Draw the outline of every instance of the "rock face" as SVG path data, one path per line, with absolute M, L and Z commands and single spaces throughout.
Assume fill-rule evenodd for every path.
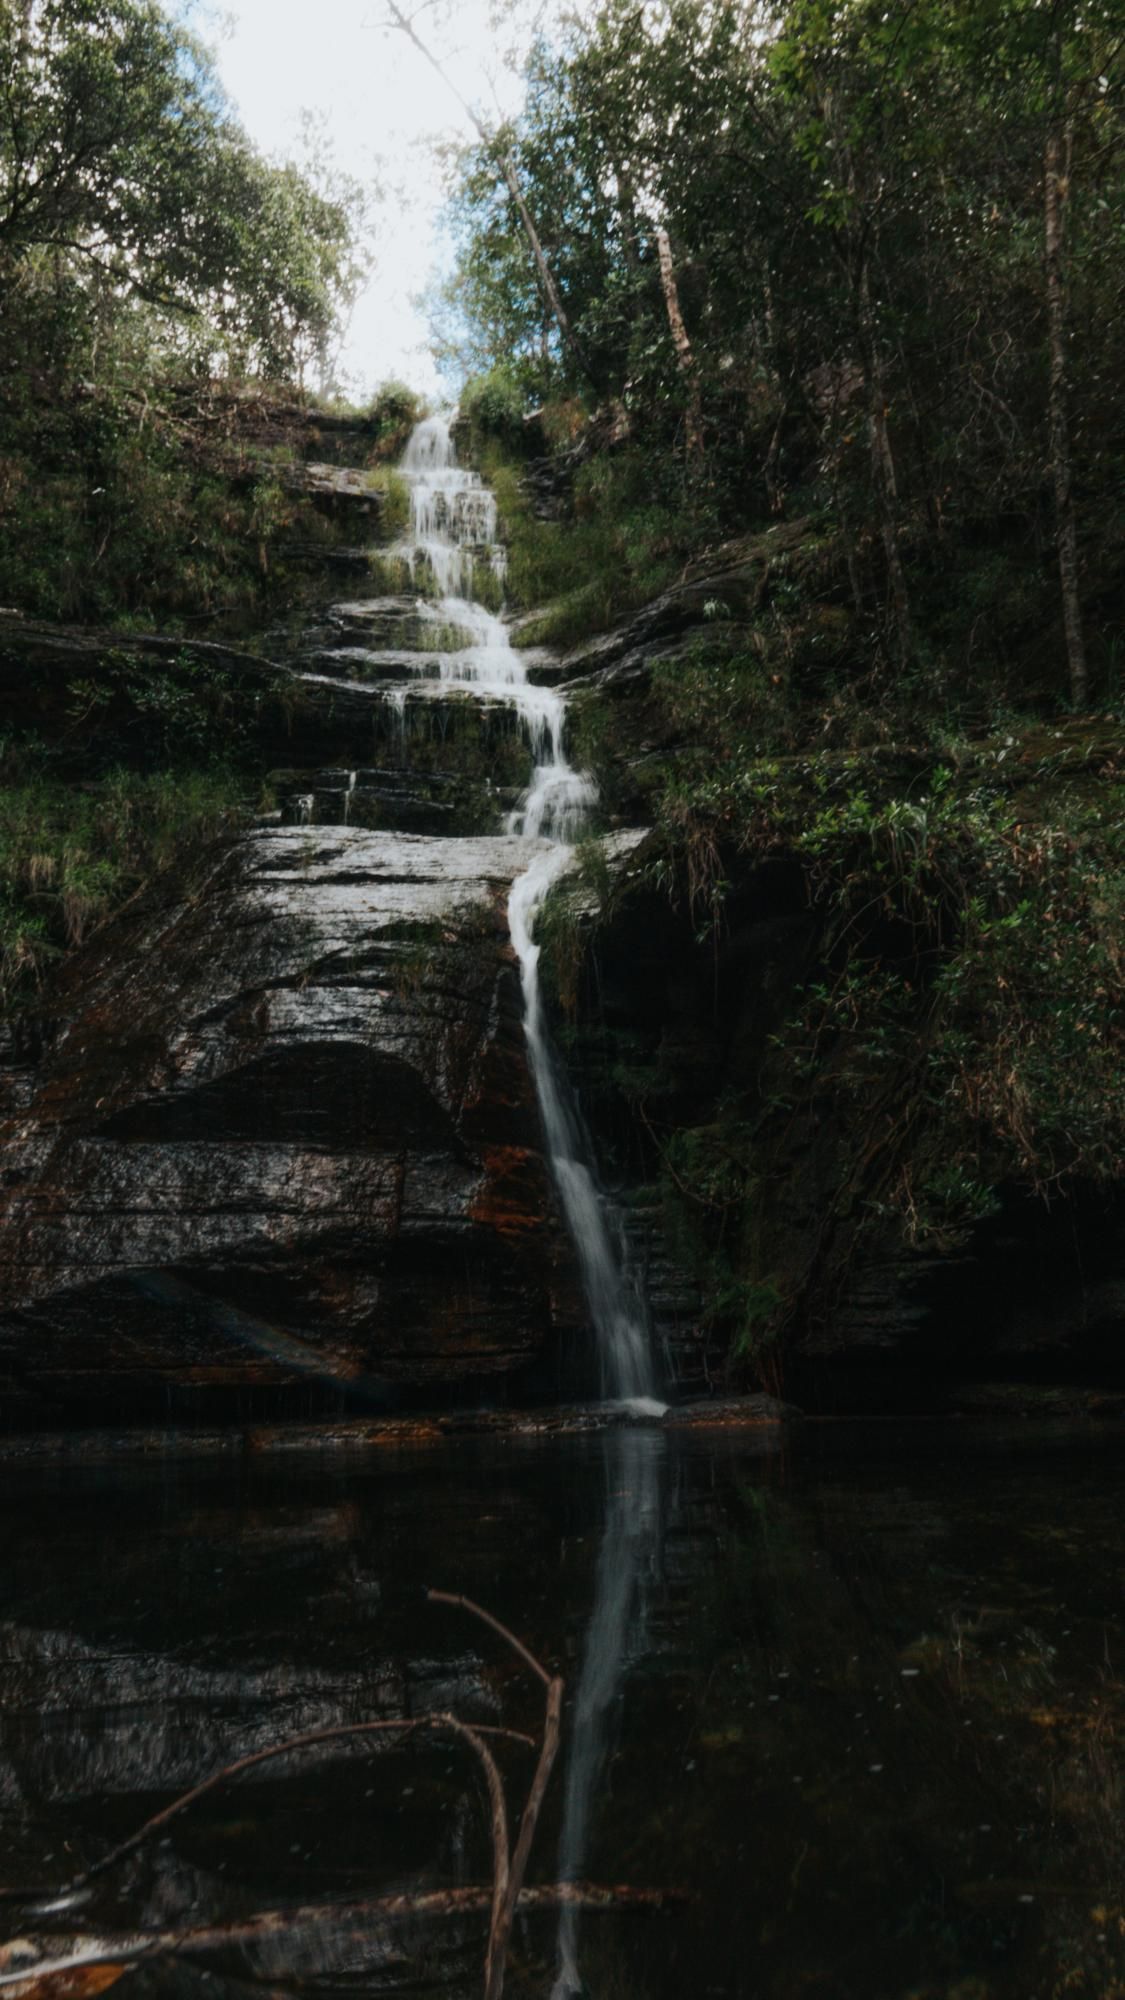
M 156 883 L 66 961 L 0 1069 L 0 1422 L 302 1412 L 312 1407 L 587 1392 L 596 1377 L 577 1267 L 556 1207 L 524 1035 L 522 990 L 506 921 L 510 887 L 550 846 L 564 869 L 591 786 L 566 760 L 564 699 L 548 685 L 553 663 L 513 652 L 504 622 L 467 594 L 482 574 L 495 596 L 503 552 L 487 540 L 495 510 L 477 475 L 457 471 L 434 419 L 407 452 L 414 529 L 345 601 L 321 602 L 299 627 L 266 633 L 262 651 L 0 621 L 0 688 L 15 723 L 60 745 L 68 777 L 175 762 L 152 708 L 174 713 L 189 694 L 211 735 L 273 794 L 267 824 L 228 839 L 180 880 Z M 365 472 L 317 461 L 297 468 L 305 489 L 353 509 L 377 498 Z M 640 834 L 621 829 L 602 843 L 605 869 L 625 867 Z
M 7 1123 L 0 1251 L 0 1383 L 8 1409 L 130 1410 L 174 1382 L 197 1391 L 334 1382 L 372 1400 L 399 1387 L 432 1391 L 509 1375 L 576 1316 L 574 1288 L 541 1154 L 504 910 L 510 879 L 527 861 L 528 843 L 506 838 L 440 840 L 340 827 L 259 829 L 220 854 L 189 895 L 134 906 L 72 960 L 56 993 L 34 1094 Z

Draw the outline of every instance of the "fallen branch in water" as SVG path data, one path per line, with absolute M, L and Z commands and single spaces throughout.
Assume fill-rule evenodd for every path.
M 220 1787 L 274 1760 L 351 1741 L 364 1745 L 381 1736 L 444 1732 L 466 1742 L 482 1768 L 489 1801 L 493 1865 L 492 1886 L 402 1893 L 341 1905 L 314 1905 L 259 1913 L 234 1923 L 176 1931 L 143 1931 L 124 1936 L 22 1937 L 0 1947 L 0 1990 L 11 2000 L 73 2000 L 79 1990 L 87 1996 L 112 1982 L 112 1970 L 167 1956 L 199 1954 L 280 1937 L 303 1927 L 328 1924 L 362 1937 L 375 1926 L 406 1918 L 428 1918 L 490 1912 L 483 2000 L 502 2000 L 508 1948 L 515 1913 L 572 1906 L 588 1909 L 659 1909 L 684 1897 L 675 1891 L 578 1883 L 526 1888 L 524 1882 L 540 1812 L 559 1745 L 564 1682 L 549 1671 L 508 1627 L 468 1597 L 430 1589 L 428 1601 L 465 1610 L 496 1633 L 543 1685 L 546 1699 L 540 1740 L 511 1728 L 465 1721 L 449 1711 L 325 1727 L 295 1736 L 227 1764 L 159 1810 L 138 1829 L 65 1885 L 39 1891 L 0 1889 L 0 1898 L 26 1902 L 52 1897 L 59 1906 L 164 1830 L 170 1822 Z M 489 1743 L 506 1740 L 539 1751 L 512 1848 L 503 1780 Z M 110 1968 L 110 1976 L 83 1984 L 80 1975 Z
M 515 1741 L 528 1748 L 536 1747 L 533 1738 L 521 1732 L 487 1724 L 466 1725 L 448 1712 L 436 1712 L 413 1718 L 392 1718 L 347 1725 L 334 1725 L 304 1733 L 231 1762 L 171 1802 L 110 1851 L 65 1884 L 32 1890 L 0 1889 L 0 1898 L 25 1902 L 49 1896 L 60 1897 L 78 1891 L 147 1842 L 176 1817 L 221 1786 L 266 1763 L 315 1746 L 321 1747 L 346 1740 L 391 1733 L 401 1736 L 417 1731 L 447 1731 L 474 1738 L 490 1736 Z M 478 1752 L 483 1746 L 473 1743 Z
M 546 1687 L 546 1703 L 540 1753 L 521 1818 L 519 1834 L 513 1855 L 505 1855 L 505 1884 L 501 1893 L 499 1867 L 486 1958 L 484 2000 L 502 2000 L 508 1943 L 515 1912 L 521 1892 L 543 1798 L 558 1749 L 564 1682 L 560 1676 L 552 1676 L 521 1641 L 490 1613 L 466 1597 L 432 1590 L 427 1593 L 429 1601 L 457 1606 L 476 1616 L 500 1635 Z
M 30 1997 L 36 1988 L 66 1973 L 99 1966 L 127 1967 L 170 1956 L 197 1956 L 281 1938 L 294 1931 L 321 1925 L 330 1926 L 341 1936 L 368 1937 L 376 1926 L 410 1918 L 456 1917 L 487 1912 L 495 1899 L 493 1885 L 475 1885 L 415 1894 L 401 1893 L 344 1904 L 318 1904 L 258 1912 L 230 1924 L 62 1939 L 26 1937 L 0 1948 L 0 1990 L 17 2000 L 22 1987 Z M 689 1900 L 685 1891 L 577 1882 L 523 1888 L 514 1907 L 522 1914 L 576 1906 L 586 1911 L 659 1911 Z M 52 1953 L 52 1943 L 63 1948 Z

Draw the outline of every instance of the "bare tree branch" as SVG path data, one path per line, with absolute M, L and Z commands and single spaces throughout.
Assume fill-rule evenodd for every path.
M 37 1980 L 80 1967 L 134 1963 L 154 1956 L 207 1949 L 281 1931 L 311 1921 L 353 1922 L 361 1928 L 375 1919 L 414 1914 L 445 1914 L 460 1908 L 490 1908 L 484 1984 L 485 2000 L 502 2000 L 508 1943 L 516 1909 L 584 1899 L 583 1886 L 525 1891 L 523 1885 L 540 1810 L 558 1749 L 564 1682 L 551 1674 L 507 1626 L 470 1598 L 430 1589 L 428 1601 L 463 1608 L 495 1632 L 546 1688 L 546 1704 L 538 1760 L 521 1817 L 517 1843 L 512 1850 L 503 1780 L 487 1739 L 512 1741 L 534 1749 L 533 1737 L 499 1726 L 466 1722 L 449 1712 L 330 1726 L 299 1735 L 231 1762 L 165 1806 L 133 1833 L 66 1885 L 48 1892 L 0 1890 L 0 1899 L 28 1901 L 36 1893 L 61 1897 L 80 1889 L 140 1847 L 182 1813 L 227 1782 L 269 1762 L 314 1747 L 390 1734 L 404 1737 L 422 1731 L 451 1733 L 469 1745 L 483 1769 L 490 1806 L 493 1877 L 490 1891 L 446 1891 L 420 1896 L 393 1896 L 357 1905 L 262 1913 L 240 1925 L 183 1932 L 142 1932 L 126 1938 L 70 1940 L 65 1956 L 51 1956 L 50 1940 L 39 1944 L 40 1957 L 27 1964 L 27 1940 L 0 1947 L 0 1988 L 19 1986 L 19 2000 L 30 2000 Z M 622 1900 L 617 1891 L 590 1891 L 591 1908 Z
M 524 196 L 511 150 L 503 146 L 498 136 L 490 131 L 478 113 L 457 87 L 440 62 L 417 32 L 411 19 L 394 0 L 387 0 L 393 23 L 412 43 L 454 96 L 476 131 L 486 151 L 498 166 L 515 206 L 535 264 L 543 291 L 564 345 L 584 375 L 591 380 L 591 371 L 582 345 L 575 334 L 553 276 L 536 227 Z
M 502 2000 L 507 1950 L 513 1919 L 520 1896 L 543 1800 L 558 1748 L 564 1683 L 561 1677 L 550 1675 L 545 1667 L 504 1624 L 469 1598 L 430 1589 L 427 1593 L 429 1601 L 462 1607 L 498 1633 L 546 1687 L 546 1704 L 539 1758 L 521 1818 L 516 1847 L 510 1862 L 504 1895 L 494 1899 L 486 1965 L 485 2000 Z
M 294 1931 L 322 1925 L 362 1939 L 379 1926 L 403 1919 L 454 1917 L 486 1912 L 492 1903 L 493 1889 L 483 1884 L 418 1893 L 401 1893 L 344 1904 L 318 1904 L 258 1912 L 227 1925 L 70 1938 L 20 1938 L 17 1949 L 0 1946 L 0 1990 L 23 1989 L 30 1994 L 39 1980 L 45 1982 L 64 1972 L 102 1965 L 129 1965 L 172 1956 L 201 1956 L 227 1948 L 277 1940 Z M 657 1911 L 689 1901 L 685 1890 L 570 1882 L 524 1888 L 516 1902 L 521 1914 L 570 1906 L 593 1911 L 624 1910 Z
M 428 1601 L 465 1609 L 485 1623 L 506 1641 L 544 1685 L 550 1687 L 551 1677 L 547 1670 L 518 1638 L 515 1634 L 492 1614 L 466 1596 L 428 1589 L 426 1594 Z
M 481 1739 L 486 1736 L 504 1738 L 534 1749 L 534 1739 L 517 1731 L 486 1724 L 467 1725 L 448 1712 L 437 1712 L 414 1718 L 392 1718 L 354 1724 L 332 1726 L 305 1733 L 239 1759 L 223 1767 L 160 1810 L 132 1834 L 71 1881 L 44 1893 L 61 1895 L 84 1886 L 143 1845 L 173 1819 L 230 1780 L 264 1764 L 313 1746 L 321 1747 L 336 1742 L 388 1733 L 408 1734 L 422 1730 L 448 1731 L 465 1737 L 485 1764 L 491 1796 L 496 1767 Z M 0 1888 L 0 1900 L 28 1900 L 28 1892 Z

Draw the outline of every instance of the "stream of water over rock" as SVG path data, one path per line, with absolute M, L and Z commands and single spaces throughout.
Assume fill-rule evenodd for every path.
M 591 1151 L 574 1096 L 552 1046 L 541 995 L 536 920 L 551 889 L 574 864 L 574 843 L 589 823 L 598 796 L 590 777 L 570 766 L 565 745 L 565 695 L 533 685 L 501 619 L 468 600 L 475 565 L 484 560 L 493 575 L 504 571 L 493 499 L 474 472 L 457 468 L 449 426 L 436 416 L 416 427 L 400 469 L 410 486 L 412 533 L 399 549 L 414 571 L 429 572 L 441 596 L 428 615 L 471 636 L 471 644 L 440 658 L 438 672 L 450 685 L 515 701 L 537 760 L 531 784 L 507 822 L 508 831 L 538 845 L 512 886 L 508 908 L 511 938 L 520 966 L 527 1045 L 552 1176 L 578 1257 L 597 1344 L 603 1394 L 642 1416 L 660 1414 L 649 1329 L 641 1293 L 629 1276 L 619 1222 L 597 1182 Z M 624 1435 L 612 1442 L 607 1466 L 611 1492 L 577 1692 L 571 1718 L 558 1865 L 561 1879 L 577 1879 L 585 1862 L 596 1787 L 604 1769 L 614 1710 L 644 1620 L 645 1590 L 660 1529 L 660 1462 L 641 1439 Z M 565 1908 L 560 1919 L 556 2000 L 581 1992 L 577 1909 Z
M 551 1171 L 579 1260 L 597 1342 L 604 1396 L 629 1403 L 638 1414 L 659 1414 L 655 1370 L 642 1296 L 628 1273 L 620 1227 L 598 1183 L 576 1102 L 555 1056 L 543 1013 L 535 922 L 550 889 L 574 864 L 574 843 L 588 824 L 598 796 L 591 778 L 570 765 L 565 749 L 565 697 L 559 690 L 533 685 L 502 619 L 457 592 L 471 592 L 475 567 L 483 561 L 492 574 L 503 574 L 503 549 L 496 539 L 496 503 L 476 472 L 458 467 L 448 422 L 436 415 L 416 426 L 400 468 L 411 489 L 411 533 L 397 548 L 419 581 L 432 579 L 439 593 L 436 603 L 422 599 L 420 613 L 470 640 L 456 650 L 419 657 L 419 672 L 431 671 L 452 688 L 514 703 L 529 737 L 537 761 L 531 785 L 508 819 L 508 832 L 549 846 L 537 850 L 513 885 L 509 902 L 509 928 L 521 971 L 528 1051 L 542 1117 Z

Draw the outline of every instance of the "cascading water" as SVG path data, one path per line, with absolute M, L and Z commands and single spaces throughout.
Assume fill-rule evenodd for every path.
M 535 919 L 551 886 L 570 866 L 573 851 L 564 841 L 540 854 L 513 884 L 509 902 L 509 929 L 520 964 L 525 1008 L 525 1031 L 551 1165 L 564 1213 L 578 1252 L 590 1311 L 597 1338 L 604 1395 L 630 1403 L 638 1413 L 660 1414 L 663 1406 L 655 1400 L 651 1350 L 643 1307 L 626 1274 L 621 1238 L 595 1180 L 573 1097 L 557 1066 L 544 1021 L 539 979 L 540 948 L 534 941 Z M 552 830 L 570 814 L 580 821 L 581 805 L 552 806 Z M 535 796 L 533 790 L 525 812 L 531 817 Z
M 442 595 L 418 605 L 419 616 L 432 627 L 442 649 L 420 655 L 417 672 L 484 698 L 502 699 L 516 707 L 536 759 L 533 780 L 506 830 L 529 845 L 528 865 L 512 884 L 508 925 L 521 972 L 526 1038 L 552 1174 L 579 1259 L 600 1359 L 602 1393 L 640 1415 L 660 1415 L 646 1313 L 629 1275 L 618 1220 L 599 1188 L 576 1101 L 552 1049 L 542 1002 L 535 924 L 549 889 L 573 864 L 573 847 L 598 799 L 592 779 L 570 766 L 565 751 L 565 699 L 559 692 L 533 685 L 501 619 L 469 600 L 475 563 L 487 561 L 493 573 L 503 573 L 495 543 L 495 502 L 475 474 L 458 470 L 447 424 L 434 417 L 416 428 L 400 469 L 411 487 L 412 537 L 398 548 L 413 573 L 428 571 Z M 663 1436 L 629 1430 L 606 1437 L 607 1513 L 570 1732 L 559 1864 L 563 1877 L 576 1877 L 585 1861 L 598 1781 L 605 1766 L 613 1715 L 626 1671 L 643 1642 L 648 1577 L 655 1564 L 662 1513 Z M 560 1919 L 555 2000 L 580 1992 L 577 1912 L 566 1907 Z M 399 713 L 405 717 L 405 694 L 399 691 Z
M 549 889 L 572 864 L 573 846 L 598 798 L 592 779 L 570 767 L 565 754 L 565 699 L 558 691 L 533 685 L 501 619 L 468 598 L 476 560 L 499 572 L 495 501 L 476 473 L 457 468 L 448 422 L 435 416 L 415 428 L 400 468 L 410 488 L 412 535 L 397 548 L 414 573 L 429 571 L 442 595 L 419 603 L 419 616 L 436 626 L 441 640 L 451 633 L 463 640 L 459 648 L 420 654 L 418 672 L 485 698 L 502 699 L 516 707 L 537 761 L 532 783 L 519 809 L 509 817 L 508 832 L 538 844 L 526 870 L 514 881 L 509 902 L 509 927 L 521 970 L 528 1052 L 540 1107 L 551 1168 L 579 1260 L 598 1347 L 604 1396 L 628 1403 L 637 1414 L 660 1414 L 646 1315 L 639 1294 L 629 1279 L 620 1228 L 599 1188 L 575 1100 L 555 1060 L 543 1015 L 534 924 Z
M 493 571 L 503 571 L 503 552 L 496 540 L 496 502 L 477 473 L 457 468 L 449 424 L 438 415 L 417 425 L 409 441 L 400 470 L 411 486 L 411 536 L 398 550 L 409 559 L 413 571 L 421 564 L 429 566 L 441 596 L 467 598 L 471 592 L 475 563 L 482 552 Z

